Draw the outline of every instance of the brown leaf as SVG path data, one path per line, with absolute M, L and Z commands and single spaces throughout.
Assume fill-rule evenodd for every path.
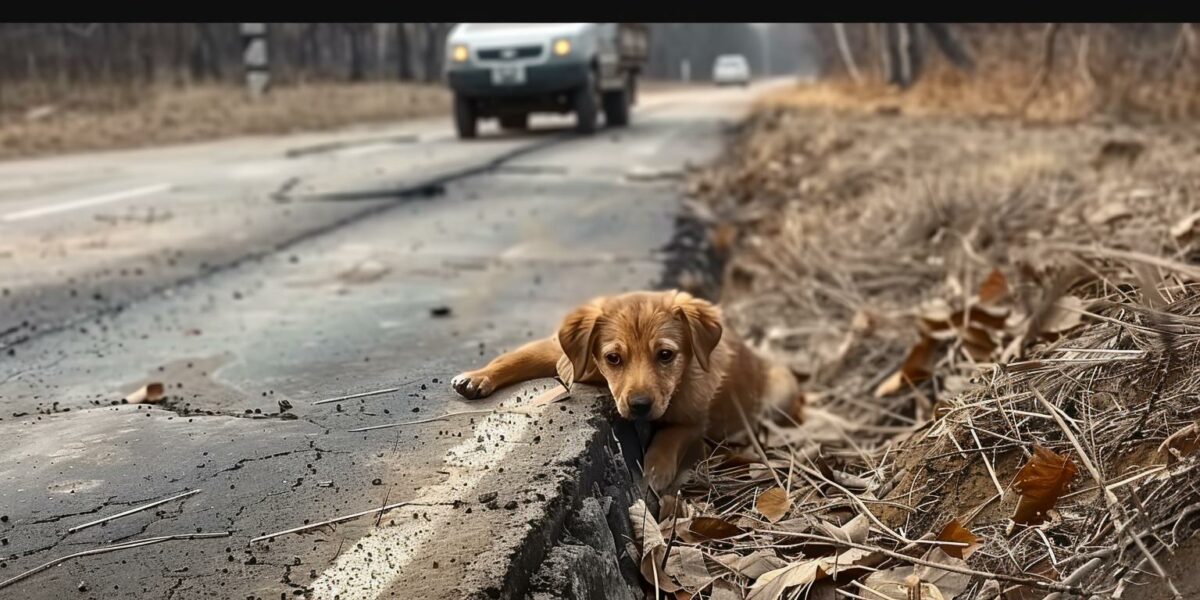
M 688 531 L 696 536 L 700 540 L 717 540 L 729 538 L 745 533 L 745 530 L 729 522 L 719 518 L 709 517 L 695 517 L 688 526 Z
M 1006 277 L 999 269 L 994 269 L 980 286 L 979 295 L 979 301 L 984 304 L 992 304 L 1004 300 L 1009 296 L 1010 292 Z
M 731 583 L 721 579 L 717 579 L 713 584 L 710 597 L 710 600 L 742 600 L 742 595 L 738 587 Z
M 847 542 L 858 543 L 865 543 L 869 530 L 870 520 L 864 515 L 856 515 L 853 519 L 840 526 L 834 524 L 823 520 L 819 520 L 814 524 L 823 534 L 829 537 Z
M 640 556 L 639 565 L 641 574 L 646 581 L 669 593 L 679 590 L 680 586 L 664 573 L 661 566 L 667 551 L 666 543 L 662 536 L 657 522 L 649 511 L 644 501 L 639 499 L 629 509 L 630 524 L 634 534 L 635 541 L 640 544 Z
M 1066 491 L 1067 487 L 1076 474 L 1077 468 L 1069 457 L 1060 455 L 1044 447 L 1035 446 L 1035 454 L 1019 471 L 1013 484 L 1013 489 L 1021 495 L 1016 511 L 1012 518 L 1017 523 L 1029 525 L 1041 524 L 1045 519 L 1046 514 Z
M 744 556 L 730 553 L 714 556 L 715 560 L 738 575 L 751 579 L 756 579 L 765 573 L 787 566 L 787 562 L 775 555 L 772 551 L 760 550 Z
M 954 546 L 945 546 L 941 547 L 946 554 L 952 557 L 965 560 L 981 546 L 981 539 L 970 531 L 961 525 L 957 519 L 952 519 L 940 532 L 937 537 L 938 541 L 966 543 L 966 547 Z
M 921 581 L 934 585 L 944 598 L 948 600 L 957 597 L 971 584 L 971 576 L 964 574 L 935 567 L 923 565 L 916 570 L 915 574 Z M 930 549 L 923 558 L 933 563 L 965 568 L 968 566 L 963 559 L 950 556 L 939 547 Z
M 129 395 L 125 397 L 125 401 L 130 404 L 147 403 L 157 403 L 163 400 L 165 387 L 161 382 L 153 382 L 146 385 Z
M 851 549 L 834 556 L 801 561 L 763 574 L 755 581 L 747 600 L 774 600 L 782 597 L 786 590 L 793 587 L 810 585 L 835 573 L 847 570 L 864 568 L 864 564 L 876 560 L 878 556 L 872 551 L 856 549 Z
M 724 254 L 729 252 L 733 247 L 736 242 L 738 234 L 738 229 L 733 223 L 721 223 L 710 230 L 710 238 L 713 249 L 719 253 Z
M 772 487 L 760 495 L 756 502 L 756 509 L 761 514 L 771 523 L 776 523 L 787 513 L 791 506 L 791 501 L 786 491 L 779 487 Z
M 1090 225 L 1095 226 L 1104 225 L 1125 217 L 1132 216 L 1132 211 L 1123 203 L 1115 201 L 1106 204 L 1094 210 L 1091 210 L 1086 214 L 1085 219 Z
M 567 387 L 568 389 L 573 385 L 574 379 L 573 366 L 568 357 L 565 354 L 560 356 L 556 364 L 556 371 L 559 378 Z
M 1004 307 L 1000 307 L 980 305 L 974 305 L 968 311 L 966 321 L 969 327 L 979 327 L 994 330 L 1004 330 L 1010 311 Z M 963 322 L 963 310 L 958 310 L 953 316 L 953 323 L 960 328 Z
M 1079 311 L 1083 311 L 1084 305 L 1083 299 L 1068 295 L 1060 298 L 1048 312 L 1041 326 L 1041 331 L 1036 333 L 1061 333 L 1080 325 L 1082 321 L 1082 315 Z
M 963 592 L 970 583 L 970 576 L 935 567 L 925 566 L 916 567 L 905 566 L 872 573 L 863 580 L 863 585 L 873 592 L 864 596 L 877 600 L 909 600 L 914 597 L 923 600 L 950 600 Z M 923 559 L 936 563 L 966 567 L 965 561 L 947 555 L 938 548 L 932 548 Z
M 1195 212 L 1185 217 L 1172 226 L 1170 230 L 1171 235 L 1176 238 L 1183 238 L 1192 232 L 1198 222 L 1200 222 L 1200 212 Z
M 695 547 L 675 545 L 672 549 L 663 571 L 669 577 L 673 579 L 687 591 L 695 593 L 709 585 L 715 577 L 709 573 L 703 552 Z
M 1062 575 L 1047 557 L 1036 563 L 1025 571 L 1027 575 L 1034 576 L 1049 581 L 1061 581 Z M 1005 591 L 1003 598 L 1007 600 L 1040 600 L 1046 597 L 1046 591 L 1029 586 L 1020 585 Z
M 564 400 L 571 396 L 565 389 L 558 385 L 554 386 L 544 391 L 540 394 L 536 396 L 531 400 L 530 405 L 535 407 L 550 404 Z
M 923 304 L 918 312 L 919 317 L 925 329 L 932 333 L 938 332 L 944 330 L 951 329 L 953 325 L 954 312 L 951 306 L 942 298 L 936 298 Z
M 1200 448 L 1200 425 L 1193 423 L 1166 437 L 1157 450 L 1160 459 L 1164 460 L 1167 465 L 1175 464 L 1178 460 L 1191 454 Z
M 877 387 L 875 391 L 875 397 L 880 398 L 894 393 L 900 390 L 907 384 L 912 385 L 920 382 L 930 377 L 937 342 L 929 337 L 922 337 L 921 341 L 912 347 L 901 368 Z

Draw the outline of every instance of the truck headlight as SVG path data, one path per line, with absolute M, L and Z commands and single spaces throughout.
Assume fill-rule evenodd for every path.
M 553 51 L 556 56 L 565 56 L 571 53 L 571 44 L 569 39 L 559 39 L 554 42 Z
M 452 54 L 452 59 L 456 62 L 466 62 L 469 57 L 469 51 L 466 45 L 457 45 L 453 47 Z

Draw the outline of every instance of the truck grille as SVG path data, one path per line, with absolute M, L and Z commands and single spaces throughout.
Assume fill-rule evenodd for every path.
M 504 61 L 534 58 L 539 57 L 542 53 L 542 46 L 531 45 L 529 46 L 524 46 L 505 48 L 497 48 L 481 50 L 477 51 L 478 59 L 492 61 Z

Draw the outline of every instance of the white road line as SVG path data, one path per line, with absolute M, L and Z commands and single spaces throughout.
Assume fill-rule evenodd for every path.
M 30 219 L 108 203 L 167 191 L 173 186 L 164 183 L 127 190 L 41 207 L 5 214 L 0 219 L 5 222 L 12 222 Z
M 377 143 L 368 145 L 353 147 L 336 152 L 338 156 L 344 158 L 363 156 L 376 153 L 394 150 L 400 147 L 396 144 L 392 143 Z
M 378 527 L 355 542 L 354 548 L 340 554 L 311 585 L 316 597 L 346 600 L 375 600 L 384 595 L 401 576 L 416 554 L 427 544 L 436 543 L 436 534 L 448 525 L 460 513 L 452 505 L 453 501 L 469 498 L 482 479 L 498 465 L 523 439 L 534 417 L 530 415 L 497 413 L 483 418 L 463 441 L 447 453 L 443 467 L 452 474 L 444 481 L 424 488 L 412 502 L 429 520 L 417 520 L 387 515 L 381 522 L 395 524 Z M 479 438 L 487 438 L 492 444 L 499 440 L 506 440 L 492 447 L 484 447 Z

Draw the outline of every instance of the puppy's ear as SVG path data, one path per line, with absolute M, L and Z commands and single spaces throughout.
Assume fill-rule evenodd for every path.
M 681 293 L 676 296 L 673 309 L 675 314 L 684 324 L 684 331 L 693 354 L 703 370 L 708 371 L 710 355 L 718 344 L 723 334 L 720 310 L 713 303 Z
M 602 313 L 598 307 L 592 304 L 587 304 L 576 309 L 565 317 L 558 331 L 558 339 L 566 359 L 569 363 L 571 372 L 568 377 L 562 360 L 559 361 L 558 371 L 564 382 L 569 386 L 576 380 L 584 377 L 590 365 L 599 321 Z

